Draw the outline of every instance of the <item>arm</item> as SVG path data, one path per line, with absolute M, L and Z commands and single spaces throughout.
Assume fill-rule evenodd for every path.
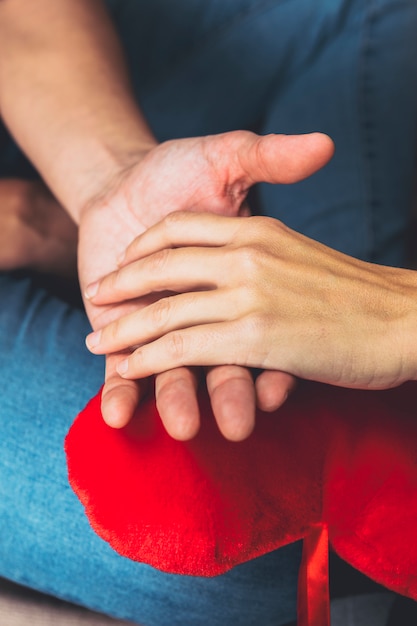
M 0 5 L 0 112 L 6 124 L 17 141 L 36 166 L 54 194 L 70 212 L 78 224 L 82 209 L 89 200 L 103 189 L 121 169 L 132 164 L 156 143 L 133 98 L 120 46 L 104 7 L 99 0 L 38 0 L 32 3 L 25 0 L 1 0 Z
M 245 132 L 175 141 L 157 145 L 133 99 L 120 47 L 102 3 L 97 0 L 39 0 L 35 3 L 24 0 L 0 0 L 0 110 L 11 132 L 37 167 L 54 194 L 79 225 L 78 267 L 81 288 L 116 268 L 119 255 L 133 239 L 170 212 L 181 210 L 210 211 L 235 216 L 240 213 L 249 187 L 257 181 L 290 182 L 303 178 L 322 166 L 332 155 L 332 145 L 328 138 L 318 135 L 297 138 L 273 136 L 261 138 Z M 255 409 L 255 396 L 250 372 L 241 368 L 213 368 L 206 376 L 214 412 L 226 422 L 237 413 L 244 417 L 239 424 L 230 426 L 235 438 L 240 438 L 249 432 Z M 196 431 L 198 411 L 195 393 L 196 379 L 190 370 L 182 368 L 160 374 L 155 382 L 158 407 L 181 439 Z M 116 369 L 124 354 L 114 354 L 106 357 L 106 375 L 102 405 L 103 417 L 112 426 L 122 426 L 128 422 L 139 401 L 143 385 L 120 377 Z M 265 373 L 259 398 L 262 405 L 271 408 L 280 404 L 291 382 L 290 376 Z M 133 309 L 131 305 L 100 307 L 86 300 L 86 310 L 94 329 Z M 178 415 L 185 416 L 182 425 L 178 423 Z
M 90 287 L 89 293 L 97 304 L 143 295 L 152 291 L 166 290 L 184 293 L 166 298 L 89 337 L 86 342 L 96 354 L 140 344 L 118 368 L 123 377 L 142 376 L 180 365 L 212 365 L 227 363 L 287 371 L 299 377 L 347 387 L 380 389 L 395 386 L 417 378 L 417 272 L 408 270 L 379 266 L 354 259 L 311 240 L 268 218 L 247 218 L 238 221 L 206 214 L 202 216 L 181 214 L 165 220 L 136 240 L 129 248 L 122 269 Z
M 129 213 L 130 220 L 110 210 L 99 212 L 105 202 L 106 191 L 117 185 L 124 171 L 135 165 L 156 143 L 133 99 L 120 46 L 101 0 L 39 0 L 35 3 L 24 0 L 0 0 L 0 114 L 14 137 L 35 165 L 52 191 L 80 227 L 79 260 L 79 275 L 81 285 L 115 268 L 115 259 L 129 242 L 144 229 Z M 106 359 L 106 379 L 103 409 L 105 415 L 130 414 L 139 400 L 140 388 L 133 384 L 121 384 L 115 370 L 116 357 Z M 104 199 L 96 201 L 97 211 L 86 219 L 86 207 L 92 205 L 96 197 Z M 87 303 L 86 311 L 94 328 L 96 309 Z

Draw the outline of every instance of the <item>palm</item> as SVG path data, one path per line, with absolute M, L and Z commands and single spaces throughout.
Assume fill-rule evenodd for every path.
M 173 211 L 183 210 L 206 211 L 233 216 L 239 213 L 249 185 L 245 187 L 242 180 L 238 180 L 232 166 L 222 170 L 218 154 L 223 146 L 218 137 L 179 140 L 162 144 L 153 150 L 133 168 L 123 172 L 114 189 L 97 200 L 85 213 L 80 224 L 79 270 L 82 287 L 116 268 L 118 257 L 135 237 Z M 87 302 L 87 312 L 93 325 L 103 311 L 96 310 Z

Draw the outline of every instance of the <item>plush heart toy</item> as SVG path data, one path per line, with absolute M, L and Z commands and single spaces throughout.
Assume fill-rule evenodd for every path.
M 236 565 L 302 538 L 304 542 L 303 560 L 300 571 L 298 608 L 300 626 L 324 626 L 329 623 L 327 556 L 328 543 L 341 558 L 374 580 L 399 593 L 417 599 L 417 418 L 416 414 L 417 384 L 409 383 L 397 389 L 377 392 L 340 389 L 312 383 L 303 383 L 279 411 L 273 414 L 258 413 L 255 431 L 245 442 L 227 442 L 218 431 L 207 397 L 201 394 L 202 427 L 198 435 L 189 442 L 174 441 L 164 430 L 152 399 L 143 404 L 130 424 L 122 430 L 111 429 L 102 421 L 99 393 L 77 417 L 68 434 L 65 442 L 70 482 L 85 508 L 93 529 L 120 554 L 172 573 L 203 576 L 217 575 Z

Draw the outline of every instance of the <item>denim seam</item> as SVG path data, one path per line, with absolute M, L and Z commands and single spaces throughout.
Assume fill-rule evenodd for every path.
M 372 66 L 375 48 L 372 36 L 373 26 L 376 20 L 378 11 L 374 0 L 368 0 L 368 9 L 364 17 L 362 46 L 359 57 L 358 80 L 358 102 L 359 138 L 362 158 L 359 164 L 362 170 L 359 174 L 359 180 L 362 181 L 364 202 L 364 226 L 366 230 L 366 241 L 364 253 L 369 261 L 376 257 L 376 214 L 381 204 L 377 196 L 376 186 L 373 179 L 373 164 L 376 153 L 375 138 L 376 128 L 372 113 L 373 88 L 372 81 Z

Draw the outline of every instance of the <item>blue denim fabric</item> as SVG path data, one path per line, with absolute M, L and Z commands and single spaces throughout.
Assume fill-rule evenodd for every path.
M 417 121 L 417 3 L 413 0 L 253 0 L 227 2 L 178 2 L 173 10 L 171 0 L 157 0 L 148 7 L 137 37 L 131 35 L 138 22 L 135 17 L 140 1 L 126 0 L 117 4 L 116 16 L 122 36 L 127 42 L 127 51 L 136 92 L 148 119 L 160 139 L 219 132 L 240 128 L 255 129 L 263 133 L 301 133 L 319 131 L 328 133 L 335 141 L 336 152 L 331 164 L 301 184 L 286 186 L 260 185 L 259 210 L 318 240 L 359 258 L 394 265 L 404 265 L 404 241 L 415 182 Z
M 82 312 L 51 296 L 27 278 L 12 274 L 0 276 L 0 395 L 1 399 L 0 418 L 0 575 L 23 584 L 112 615 L 131 620 L 145 626 L 178 626 L 247 624 L 252 626 L 265 625 L 275 626 L 292 618 L 294 613 L 296 579 L 301 547 L 297 544 L 237 568 L 224 576 L 208 579 L 169 575 L 119 556 L 91 530 L 81 505 L 68 484 L 63 446 L 64 437 L 74 417 L 100 386 L 103 378 L 103 361 L 89 354 L 82 343 L 89 323 Z
M 417 96 L 417 5 L 414 0 L 255 0 L 180 0 L 108 0 L 109 9 L 124 43 L 136 94 L 158 138 L 163 139 L 246 128 L 267 132 L 327 132 L 337 141 L 334 161 L 308 181 L 287 187 L 264 185 L 258 190 L 259 210 L 329 244 L 363 258 L 395 264 L 403 264 L 403 242 L 410 205 L 415 163 Z M 0 275 L 0 575 L 114 616 L 125 618 L 146 626 L 280 625 L 295 618 L 296 580 L 301 549 L 297 543 L 241 566 L 213 580 L 169 575 L 117 556 L 90 528 L 78 501 L 68 486 L 62 441 L 75 415 L 102 384 L 104 362 L 84 349 L 84 337 L 89 327 L 84 313 L 49 294 L 30 278 L 14 273 Z M 4 132 L 0 134 L 0 175 L 31 176 L 35 172 Z

